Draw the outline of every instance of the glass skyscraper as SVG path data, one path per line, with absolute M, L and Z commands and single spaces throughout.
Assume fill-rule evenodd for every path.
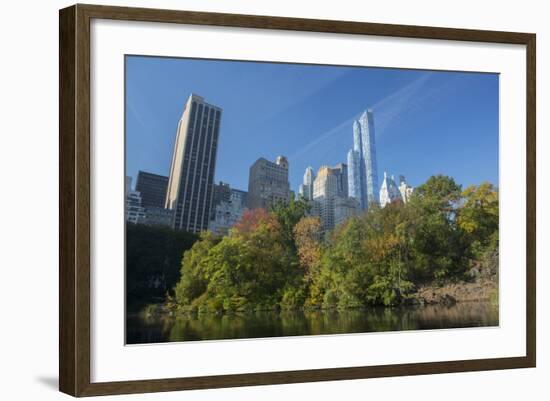
M 348 178 L 349 196 L 354 198 L 359 202 L 361 209 L 367 209 L 370 203 L 378 203 L 378 182 L 374 125 L 373 114 L 372 110 L 366 110 L 353 124 L 353 148 L 348 153 Z

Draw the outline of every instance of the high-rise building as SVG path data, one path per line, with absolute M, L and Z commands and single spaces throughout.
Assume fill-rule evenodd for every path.
M 154 226 L 173 226 L 173 219 L 174 211 L 169 209 L 162 208 L 150 206 L 151 207 L 144 208 L 144 217 L 138 222 L 145 225 Z
M 357 215 L 359 208 L 360 210 L 358 201 L 354 198 L 348 197 L 341 197 L 337 196 L 339 197 L 335 197 L 334 204 L 334 225 L 335 227 L 344 222 L 350 218 Z
M 126 221 L 134 224 L 153 225 L 172 226 L 173 218 L 173 211 L 165 208 L 163 204 L 161 207 L 155 206 L 151 206 L 151 202 L 146 207 L 142 192 L 137 190 L 139 187 L 147 193 L 155 195 L 155 189 L 158 189 L 155 181 L 156 175 L 147 173 L 140 171 L 138 174 L 138 180 L 136 186 L 136 190 L 131 189 L 132 177 L 126 176 L 125 184 L 125 207 Z M 153 182 L 149 182 L 147 175 L 151 175 Z M 164 187 L 164 194 L 167 188 Z
M 377 161 L 375 139 L 374 119 L 372 110 L 368 110 L 363 113 L 359 119 L 359 121 L 361 128 L 363 151 L 363 157 L 365 162 L 367 202 L 367 208 L 370 203 L 378 203 L 378 180 Z
M 299 195 L 303 198 L 307 200 L 313 200 L 313 184 L 315 177 L 312 167 L 307 167 L 305 171 L 303 179 L 303 183 L 299 187 Z
M 142 207 L 142 202 L 140 193 L 136 191 L 129 191 L 127 195 L 126 194 L 125 209 L 126 221 L 134 224 L 138 224 L 142 223 L 145 217 L 145 208 Z
M 348 178 L 348 166 L 344 163 L 340 163 L 335 166 L 332 169 L 337 179 L 337 196 L 345 198 L 349 197 Z
M 217 184 L 213 184 L 213 188 L 212 207 L 211 206 L 212 211 L 212 215 L 213 215 L 215 207 L 224 201 L 229 203 L 231 193 L 231 189 L 229 184 L 221 181 Z
M 238 200 L 243 207 L 247 207 L 248 196 L 248 192 L 242 190 L 231 188 L 230 193 L 230 198 L 234 199 L 238 199 Z
M 278 156 L 275 162 L 268 161 L 264 158 L 260 158 L 250 167 L 248 187 L 248 208 L 252 209 L 257 208 L 262 208 L 267 209 L 273 204 L 279 202 L 288 202 L 291 195 L 288 177 L 289 169 L 288 160 L 283 156 Z
M 353 147 L 348 153 L 348 158 L 349 172 L 348 176 L 349 196 L 355 198 L 359 203 L 362 210 L 367 209 L 370 203 L 378 203 L 377 193 L 378 187 L 378 180 L 375 139 L 374 120 L 372 110 L 366 110 L 353 124 Z
M 347 154 L 348 170 L 348 184 L 349 196 L 357 200 L 360 205 L 361 209 L 364 209 L 365 201 L 366 198 L 364 194 L 364 190 L 365 186 L 362 184 L 361 180 L 364 176 L 362 173 L 362 167 L 364 164 L 362 160 L 361 152 L 357 151 L 354 149 L 350 149 Z
M 342 201 L 348 199 L 347 176 L 347 166 L 341 163 L 332 168 L 323 165 L 319 170 L 313 184 L 313 199 L 316 204 L 316 208 L 320 218 L 323 231 L 328 231 L 335 227 L 336 223 L 335 214 L 335 204 L 342 205 Z M 338 219 L 342 220 L 340 214 Z
M 146 208 L 150 207 L 161 208 L 165 207 L 168 182 L 168 177 L 143 171 L 139 171 L 138 173 L 135 190 L 140 192 L 142 201 L 142 206 Z
M 131 187 L 132 181 L 132 177 L 130 176 L 125 176 L 125 196 L 129 196 L 128 195 L 132 189 Z
M 231 227 L 235 225 L 244 213 L 247 195 L 245 191 L 234 189 L 230 189 L 230 195 L 228 200 L 223 200 L 214 206 L 213 218 L 209 221 L 209 230 L 218 235 L 226 235 Z
M 319 170 L 314 182 L 313 199 L 318 206 L 318 210 L 321 223 L 321 227 L 323 231 L 331 230 L 334 226 L 334 221 L 333 204 L 337 191 L 337 178 L 333 171 L 327 166 L 322 166 Z
M 211 213 L 213 190 L 213 182 L 215 170 L 217 149 L 222 111 L 220 107 L 206 103 L 202 97 L 192 94 L 188 99 L 178 125 L 171 166 L 166 199 L 166 208 L 174 211 L 174 228 L 197 233 L 207 229 Z
M 359 202 L 361 209 L 366 209 L 367 205 L 366 185 L 365 181 L 366 177 L 365 173 L 366 169 L 363 154 L 361 126 L 358 120 L 353 122 L 353 148 L 348 153 L 348 164 L 349 168 L 348 177 L 349 196 L 354 198 Z

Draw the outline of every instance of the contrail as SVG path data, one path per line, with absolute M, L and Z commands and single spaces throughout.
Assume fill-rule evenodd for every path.
M 294 159 L 301 156 L 319 144 L 323 142 L 335 134 L 339 132 L 347 126 L 351 126 L 352 122 L 359 117 L 360 113 L 357 113 L 337 126 L 326 132 L 321 135 L 310 142 L 290 156 L 289 157 L 290 159 Z
M 391 125 L 395 125 L 405 118 L 408 113 L 422 109 L 429 100 L 442 93 L 446 93 L 450 87 L 454 86 L 458 78 L 454 76 L 437 85 L 433 85 L 427 90 L 418 93 L 421 86 L 435 73 L 431 72 L 414 82 L 421 84 L 419 87 L 411 88 L 403 93 L 403 98 L 398 99 L 394 102 L 379 102 L 378 109 L 376 109 L 376 104 L 373 108 L 378 111 L 376 114 L 375 123 L 377 136 L 381 134 Z M 461 77 L 462 82 L 470 77 Z M 423 82 L 418 82 L 424 78 Z
M 374 110 L 383 110 L 389 104 L 391 108 L 382 112 L 381 116 L 377 115 L 375 119 L 375 124 L 378 134 L 394 119 L 399 115 L 402 110 L 406 108 L 410 101 L 424 85 L 429 78 L 434 74 L 429 72 L 403 87 L 380 100 L 370 107 Z M 341 123 L 337 126 L 322 134 L 310 142 L 289 157 L 292 159 L 299 157 L 313 148 L 339 132 L 347 126 L 351 128 L 351 123 L 360 116 L 361 112 L 355 114 Z M 379 130 L 380 125 L 382 129 Z
M 142 127 L 143 128 L 149 131 L 149 128 L 148 128 L 143 120 L 140 115 L 135 108 L 134 104 L 128 99 L 126 103 L 128 107 L 129 110 L 132 114 L 136 120 Z
M 426 83 L 434 74 L 430 72 L 423 75 L 414 81 L 386 97 L 382 99 L 372 106 L 372 108 L 376 113 L 375 120 L 375 124 L 377 135 L 381 135 L 391 123 L 414 105 L 418 103 L 418 93 Z

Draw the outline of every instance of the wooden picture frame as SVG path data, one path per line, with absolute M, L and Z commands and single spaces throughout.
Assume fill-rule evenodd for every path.
M 367 378 L 535 367 L 536 361 L 536 305 L 535 249 L 536 244 L 535 123 L 536 119 L 535 98 L 536 38 L 534 34 L 337 21 L 148 9 L 87 5 L 76 5 L 60 10 L 59 21 L 60 32 L 59 119 L 60 128 L 59 213 L 60 218 L 59 355 L 59 391 L 75 396 L 87 396 L 228 387 Z M 91 352 L 90 317 L 90 87 L 90 21 L 95 18 L 102 19 L 199 25 L 351 34 L 526 45 L 527 92 L 526 97 L 527 167 L 526 288 L 526 356 L 501 358 L 307 370 L 129 381 L 92 383 L 90 379 Z

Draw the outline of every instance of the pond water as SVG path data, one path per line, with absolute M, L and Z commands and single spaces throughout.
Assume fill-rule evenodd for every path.
M 167 316 L 144 317 L 137 314 L 127 316 L 127 344 L 137 344 L 167 342 L 271 337 L 393 331 L 498 326 L 499 322 L 498 307 L 487 302 L 467 302 L 449 306 L 439 305 L 417 306 L 383 307 L 337 311 L 307 311 L 255 312 L 243 314 L 193 314 L 174 317 Z

